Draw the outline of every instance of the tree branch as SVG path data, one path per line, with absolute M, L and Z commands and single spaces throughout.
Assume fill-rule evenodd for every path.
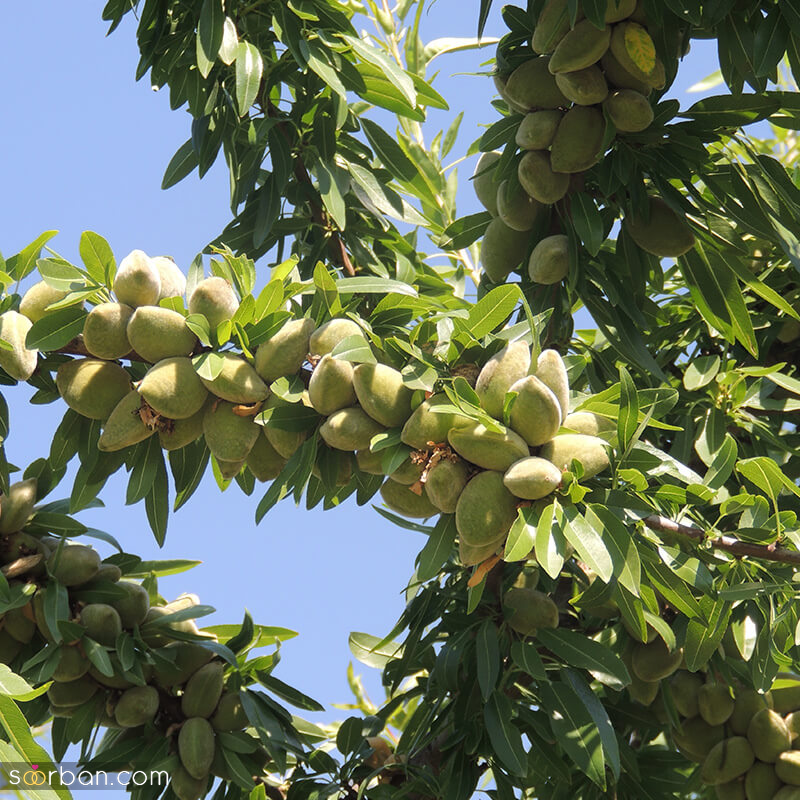
M 309 199 L 313 221 L 330 235 L 329 247 L 334 263 L 341 267 L 348 276 L 355 276 L 356 272 L 339 232 L 332 222 L 324 207 L 314 199 Z M 301 155 L 298 153 L 293 155 L 293 172 L 297 181 L 310 187 L 315 191 L 309 174 Z M 261 105 L 263 111 L 267 117 L 278 117 L 277 111 L 268 96 Z M 292 146 L 292 140 L 287 131 L 288 123 L 282 120 L 276 126 L 289 145 Z
M 800 552 L 781 547 L 774 543 L 769 545 L 761 545 L 742 542 L 729 536 L 708 537 L 705 531 L 700 528 L 675 522 L 659 515 L 650 515 L 642 520 L 647 527 L 656 531 L 681 535 L 699 542 L 709 543 L 716 549 L 724 551 L 736 556 L 757 558 L 763 560 L 800 565 Z

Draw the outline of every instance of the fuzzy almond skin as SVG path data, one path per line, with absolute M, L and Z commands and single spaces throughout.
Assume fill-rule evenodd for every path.
M 695 237 L 685 218 L 676 213 L 668 204 L 658 197 L 649 197 L 649 216 L 647 220 L 634 214 L 624 219 L 623 227 L 637 245 L 647 252 L 660 257 L 678 257 L 693 248 L 695 241 Z
M 21 530 L 28 521 L 33 512 L 37 496 L 37 481 L 34 477 L 11 484 L 7 494 L 0 495 L 0 534 L 10 534 Z
M 754 715 L 749 724 L 746 735 L 757 758 L 761 761 L 768 763 L 775 763 L 781 753 L 792 748 L 792 733 L 783 718 L 776 712 L 767 708 L 763 708 Z
M 77 586 L 90 580 L 98 573 L 100 566 L 100 558 L 97 552 L 91 547 L 76 544 L 74 545 L 65 545 L 55 550 L 50 556 L 47 561 L 48 570 L 53 577 L 65 586 Z
M 563 471 L 567 469 L 573 459 L 578 460 L 583 467 L 584 473 L 582 479 L 587 479 L 595 476 L 605 470 L 610 464 L 606 448 L 606 443 L 598 437 L 581 434 L 560 434 L 544 444 L 538 454 L 555 464 L 557 468 Z
M 47 307 L 65 298 L 69 292 L 51 287 L 44 281 L 39 281 L 31 286 L 25 293 L 20 301 L 19 312 L 32 322 L 36 322 L 48 314 Z
M 354 372 L 352 364 L 347 361 L 333 358 L 330 354 L 325 354 L 319 361 L 313 371 L 308 388 L 309 399 L 314 409 L 321 414 L 327 416 L 341 409 L 355 405 L 357 400 L 355 389 L 353 384 Z
M 500 151 L 492 151 L 481 154 L 476 164 L 472 179 L 473 190 L 482 206 L 494 216 L 498 215 L 497 195 L 499 184 L 495 179 L 495 170 L 492 168 L 501 157 Z
M 159 272 L 152 260 L 142 250 L 134 250 L 120 262 L 114 281 L 113 288 L 118 302 L 133 307 L 157 304 L 161 294 L 161 281 Z
M 544 57 L 527 60 L 513 71 L 506 82 L 505 89 L 506 94 L 511 102 L 524 111 L 530 111 L 536 109 L 554 109 L 570 105 L 568 100 L 558 87 L 553 74 L 549 72 L 550 57 Z
M 531 362 L 531 354 L 529 345 L 523 341 L 515 341 L 506 346 L 488 360 L 481 370 L 476 381 L 475 390 L 485 411 L 497 420 L 502 420 L 505 396 L 512 384 L 526 376 L 530 370 Z
M 139 387 L 140 392 L 150 406 L 159 414 L 169 419 L 178 420 L 190 417 L 199 411 L 206 401 L 208 394 L 189 357 L 174 357 L 160 360 L 146 373 Z
M 568 174 L 554 171 L 551 164 L 550 153 L 546 150 L 528 150 L 520 161 L 518 167 L 518 180 L 528 194 L 542 204 L 552 205 L 562 199 L 566 194 L 569 188 L 570 178 Z
M 714 746 L 704 760 L 701 774 L 703 782 L 713 785 L 729 782 L 746 773 L 753 764 L 755 759 L 752 749 L 747 739 L 743 737 L 731 737 L 720 742 Z
M 492 282 L 499 283 L 504 282 L 510 273 L 515 270 L 524 259 L 526 254 L 530 237 L 527 231 L 515 230 L 509 226 L 498 216 L 490 222 L 481 241 L 480 252 L 480 263 L 485 273 Z
M 99 686 L 88 675 L 84 676 L 76 680 L 62 683 L 58 682 L 53 682 L 47 692 L 48 698 L 53 705 L 64 707 L 81 706 L 97 693 Z
M 56 376 L 56 385 L 61 396 L 68 406 L 82 416 L 92 419 L 106 420 L 118 404 L 131 390 L 130 377 L 124 368 L 115 363 L 91 358 L 71 360 L 59 366 Z
M 240 404 L 252 404 L 265 400 L 269 394 L 269 389 L 253 367 L 241 356 L 231 353 L 222 353 L 223 365 L 219 374 L 212 380 L 200 377 L 201 381 L 208 391 L 217 397 L 230 402 Z
M 255 356 L 255 369 L 263 380 L 269 383 L 280 377 L 294 375 L 300 370 L 308 355 L 310 338 L 315 328 L 314 320 L 307 318 L 288 321 L 273 337 L 258 346 Z
M 526 193 L 518 183 L 511 184 L 510 180 L 503 180 L 498 189 L 498 215 L 501 221 L 510 229 L 520 232 L 530 232 L 541 216 L 549 215 L 549 210 L 544 206 Z
M 562 474 L 553 464 L 545 459 L 537 457 L 528 457 L 515 462 L 506 472 L 504 476 L 504 484 L 513 495 L 522 499 L 536 500 L 545 497 L 553 492 L 561 484 Z
M 513 384 L 508 391 L 516 393 L 509 417 L 510 427 L 531 447 L 539 446 L 550 440 L 558 431 L 561 421 L 561 409 L 556 397 L 547 385 L 534 375 L 529 375 Z
M 26 348 L 26 337 L 33 324 L 27 317 L 12 309 L 0 314 L 0 339 L 11 345 L 11 350 L 0 349 L 0 366 L 13 378 L 20 381 L 27 381 L 33 374 L 36 368 L 38 360 L 38 350 Z
M 588 67 L 596 63 L 609 48 L 611 33 L 611 29 L 608 25 L 599 30 L 593 23 L 587 20 L 583 20 L 575 25 L 561 40 L 553 52 L 548 68 L 552 74 L 574 71 Z
M 472 566 L 481 563 L 495 554 L 498 549 L 502 546 L 505 540 L 505 535 L 493 542 L 483 545 L 471 545 L 460 537 L 458 546 L 459 550 L 459 559 L 463 566 Z
M 492 431 L 480 423 L 473 423 L 451 430 L 448 435 L 448 441 L 454 450 L 467 461 L 487 470 L 505 471 L 516 461 L 529 455 L 529 448 L 525 440 L 514 431 L 503 426 L 500 432 Z
M 256 424 L 251 416 L 240 416 L 234 413 L 234 405 L 226 402 L 209 405 L 205 413 L 203 423 L 203 430 L 206 442 L 212 454 L 218 459 L 231 462 L 241 462 L 245 460 L 257 439 L 261 435 L 262 427 Z
M 457 502 L 455 522 L 461 540 L 475 547 L 483 547 L 505 538 L 517 516 L 517 500 L 504 485 L 502 473 L 495 471 L 487 471 L 479 473 L 472 478 L 461 493 Z
M 186 277 L 171 257 L 163 256 L 158 256 L 151 259 L 159 273 L 161 285 L 160 295 L 159 299 L 163 299 L 183 296 L 186 290 Z
M 215 276 L 200 281 L 197 285 L 189 298 L 188 309 L 190 314 L 201 314 L 206 317 L 213 332 L 224 321 L 232 318 L 239 306 L 239 301 L 231 285 L 221 277 Z
M 258 481 L 263 482 L 276 478 L 280 473 L 287 462 L 273 447 L 265 435 L 261 435 L 257 438 L 246 459 L 247 466 Z
M 569 412 L 569 380 L 566 366 L 560 354 L 555 349 L 545 349 L 539 355 L 535 372 L 535 376 L 545 384 L 555 395 L 561 410 L 561 424 Z
M 133 728 L 147 723 L 153 720 L 159 708 L 159 697 L 157 689 L 152 686 L 135 686 L 122 693 L 114 710 L 116 722 L 124 728 Z
M 197 343 L 197 336 L 187 327 L 183 315 L 174 310 L 157 306 L 146 306 L 137 309 L 131 316 L 127 326 L 127 337 L 133 350 L 148 362 L 155 363 L 165 358 L 180 356 L 187 356 L 192 353 Z
M 372 437 L 383 431 L 384 427 L 367 415 L 362 409 L 354 407 L 339 410 L 330 415 L 319 429 L 320 435 L 329 446 L 339 450 L 352 451 L 368 449 Z
M 649 643 L 636 643 L 632 652 L 632 669 L 641 680 L 649 682 L 659 681 L 673 674 L 678 668 L 683 658 L 683 652 L 679 649 L 670 652 L 663 640 L 659 637 Z
M 431 502 L 443 513 L 455 513 L 459 497 L 466 486 L 468 479 L 468 469 L 466 463 L 461 460 L 442 459 L 429 469 L 425 486 L 426 492 Z
M 415 494 L 410 487 L 389 479 L 381 486 L 380 493 L 384 503 L 393 511 L 404 516 L 422 519 L 437 515 L 440 511 L 429 501 L 424 487 L 421 495 Z
M 121 620 L 119 614 L 112 606 L 102 603 L 90 603 L 81 610 L 80 617 L 80 624 L 86 629 L 88 636 L 103 645 L 114 648 L 117 637 L 122 629 Z
M 202 717 L 207 718 L 212 715 L 221 697 L 224 686 L 224 664 L 218 660 L 214 660 L 202 667 L 194 673 L 184 687 L 184 692 L 181 699 L 181 711 L 187 717 Z
M 442 393 L 432 396 L 417 407 L 405 424 L 401 433 L 401 441 L 414 449 L 427 450 L 431 441 L 435 444 L 446 443 L 449 431 L 455 427 L 470 421 L 456 413 L 437 413 L 431 410 L 436 405 L 450 405 L 449 399 Z
M 120 303 L 109 302 L 97 305 L 88 314 L 85 321 L 83 331 L 83 342 L 88 352 L 94 357 L 109 360 L 118 359 L 127 355 L 132 349 L 128 337 L 128 324 L 134 312 L 133 307 Z
M 162 449 L 169 451 L 179 449 L 197 440 L 203 433 L 203 419 L 209 400 L 197 412 L 188 418 L 173 420 L 170 430 L 158 431 L 159 438 Z
M 509 626 L 514 630 L 524 635 L 531 636 L 535 635 L 539 628 L 558 628 L 559 618 L 558 608 L 551 598 L 538 590 L 527 587 L 511 587 L 503 597 L 503 604 Z
M 145 425 L 140 416 L 139 411 L 142 406 L 142 398 L 138 391 L 132 389 L 126 396 L 122 398 L 104 424 L 103 431 L 98 442 L 98 447 L 101 451 L 110 452 L 119 450 L 145 440 L 154 433 L 154 429 Z
M 243 708 L 240 697 L 238 693 L 223 693 L 218 704 L 215 712 L 211 720 L 212 726 L 218 731 L 229 731 L 238 730 L 248 725 L 249 720 Z
M 593 106 L 575 106 L 566 113 L 560 123 L 551 147 L 551 164 L 554 171 L 561 173 L 579 173 L 588 169 L 601 159 L 606 124 L 603 114 Z M 589 73 L 589 80 L 595 74 L 591 69 L 583 71 Z M 566 78 L 569 76 L 559 76 L 559 78 Z
M 171 775 L 170 787 L 178 800 L 200 800 L 206 793 L 206 789 L 208 782 L 208 775 L 198 778 L 194 778 L 184 767 L 180 766 Z
M 402 374 L 397 370 L 387 365 L 379 364 L 358 364 L 353 371 L 353 384 L 358 402 L 366 413 L 381 424 L 389 428 L 402 426 L 411 415 L 411 406 L 412 392 L 403 382 Z
M 579 411 L 568 414 L 562 422 L 562 426 L 574 432 L 594 436 L 598 436 L 601 432 L 611 431 L 616 428 L 616 423 L 608 418 L 588 411 Z
M 556 234 L 543 238 L 534 248 L 528 261 L 528 270 L 529 276 L 534 282 L 545 285 L 557 283 L 565 278 L 569 271 L 569 256 L 568 237 L 562 234 Z
M 178 737 L 178 752 L 182 765 L 192 777 L 200 779 L 208 774 L 214 756 L 215 734 L 211 724 L 203 717 L 193 717 L 186 720 L 180 730 Z

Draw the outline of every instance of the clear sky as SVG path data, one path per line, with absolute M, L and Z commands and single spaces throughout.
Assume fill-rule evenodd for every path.
M 171 254 L 185 270 L 193 257 L 230 219 L 227 172 L 222 157 L 201 182 L 195 174 L 166 192 L 159 190 L 163 172 L 173 153 L 189 136 L 190 117 L 185 109 L 170 111 L 167 90 L 153 92 L 147 80 L 133 81 L 138 56 L 131 17 L 107 39 L 100 15 L 103 3 L 66 3 L 61 0 L 41 0 L 35 3 L 0 3 L 2 124 L 0 128 L 0 253 L 12 255 L 46 229 L 61 230 L 50 246 L 76 262 L 80 232 L 93 229 L 108 239 L 118 259 L 137 247 L 152 255 Z M 328 710 L 319 720 L 333 720 L 347 715 L 330 704 L 351 702 L 344 673 L 350 659 L 347 636 L 352 629 L 382 635 L 392 627 L 403 608 L 402 591 L 413 570 L 415 556 L 424 543 L 422 535 L 395 528 L 372 510 L 347 502 L 342 508 L 323 513 L 281 502 L 256 528 L 253 515 L 263 486 L 249 499 L 234 485 L 222 495 L 209 474 L 193 499 L 170 520 L 166 544 L 159 554 L 147 524 L 143 505 L 124 506 L 126 475 L 110 480 L 101 496 L 107 508 L 81 513 L 83 523 L 112 532 L 126 549 L 147 558 L 191 557 L 205 562 L 193 571 L 162 580 L 161 589 L 168 599 L 189 590 L 219 611 L 209 622 L 239 622 L 246 606 L 258 623 L 290 627 L 302 635 L 284 645 L 277 676 L 320 700 Z M 462 74 L 483 70 L 479 65 L 492 55 L 489 50 L 440 57 L 434 65 L 441 72 L 434 86 L 450 101 L 451 111 L 432 111 L 426 128 L 429 139 L 463 109 L 462 135 L 451 157 L 456 158 L 497 114 L 489 104 L 494 90 L 490 79 Z M 22 468 L 48 452 L 51 436 L 63 413 L 64 405 L 29 406 L 30 391 L 25 385 L 3 389 L 11 410 L 11 435 L 7 444 L 9 460 Z M 438 0 L 426 16 L 422 39 L 475 35 L 478 2 Z M 686 108 L 700 96 L 684 94 L 687 88 L 717 68 L 713 50 L 707 42 L 695 42 L 671 93 Z M 480 210 L 468 183 L 474 160 L 460 172 L 459 215 Z M 380 700 L 378 673 L 357 664 L 375 700 Z M 486 36 L 503 35 L 498 3 L 487 27 Z M 69 496 L 70 475 L 52 497 Z M 112 550 L 100 543 L 103 556 Z

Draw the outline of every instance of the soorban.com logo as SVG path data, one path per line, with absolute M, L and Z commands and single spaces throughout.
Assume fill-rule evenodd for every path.
M 43 786 L 47 781 L 47 775 L 43 772 L 38 772 L 38 765 L 35 764 L 31 765 L 31 770 L 25 772 L 22 778 L 25 785 L 30 786 Z
M 94 772 L 79 768 L 77 764 L 73 765 L 61 765 L 56 768 L 44 769 L 38 764 L 24 764 L 10 765 L 6 764 L 4 768 L 8 786 L 31 788 L 37 787 L 85 789 L 96 789 L 123 788 L 132 785 L 137 787 L 150 786 L 165 787 L 170 779 L 168 771 L 164 770 L 147 771 L 143 770 L 124 770 L 108 772 L 102 770 Z

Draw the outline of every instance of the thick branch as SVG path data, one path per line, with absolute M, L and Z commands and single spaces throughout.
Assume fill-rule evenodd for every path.
M 736 556 L 745 556 L 765 560 L 800 565 L 800 552 L 781 547 L 775 544 L 765 545 L 746 543 L 727 536 L 710 537 L 700 528 L 679 523 L 657 515 L 650 515 L 642 520 L 647 527 L 656 531 L 677 534 L 701 542 L 706 542 L 716 549 L 724 551 Z

